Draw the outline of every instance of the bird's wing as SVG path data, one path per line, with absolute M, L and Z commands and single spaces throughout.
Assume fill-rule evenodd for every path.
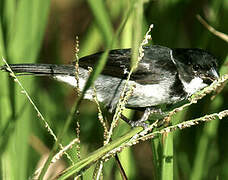
M 108 75 L 115 77 L 118 77 L 124 79 L 128 76 L 127 75 L 126 71 L 130 72 L 129 71 L 130 67 L 130 63 L 131 55 L 130 49 L 120 49 L 116 50 L 111 50 L 109 53 L 108 57 L 107 62 L 101 74 Z M 79 63 L 80 67 L 82 67 L 86 69 L 89 67 L 95 68 L 94 67 L 101 57 L 103 52 L 99 52 L 99 53 L 94 54 L 81 58 L 80 57 Z
M 131 80 L 133 80 L 141 84 L 157 84 L 169 75 L 169 73 L 173 74 L 173 72 L 177 72 L 175 66 L 170 58 L 170 49 L 165 47 L 159 46 L 149 46 L 144 48 L 144 58 L 140 61 L 136 70 L 131 76 Z M 131 49 L 118 49 L 116 50 L 111 50 L 109 53 L 107 62 L 101 74 L 122 78 L 120 79 L 126 79 L 130 70 L 131 56 Z M 79 65 L 84 68 L 94 67 L 97 62 L 101 57 L 102 53 L 98 53 L 84 57 L 79 60 Z

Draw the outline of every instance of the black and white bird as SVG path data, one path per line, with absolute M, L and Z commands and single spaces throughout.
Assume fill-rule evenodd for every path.
M 136 70 L 132 75 L 128 84 L 130 87 L 133 83 L 135 87 L 132 95 L 129 99 L 126 105 L 126 108 L 138 109 L 143 110 L 153 108 L 158 106 L 174 104 L 186 99 L 194 93 L 211 84 L 216 79 L 219 77 L 217 70 L 217 64 L 216 59 L 213 55 L 206 51 L 201 49 L 189 49 L 179 48 L 173 49 L 156 45 L 144 47 L 144 58 L 140 61 Z M 126 79 L 130 70 L 131 56 L 131 49 L 118 49 L 109 52 L 107 63 L 99 77 L 98 77 L 94 83 L 97 93 L 98 101 L 102 103 L 112 111 L 115 109 L 126 81 Z M 11 64 L 10 67 L 15 74 L 22 74 L 43 75 L 51 77 L 59 81 L 64 82 L 74 87 L 78 84 L 75 78 L 75 65 L 39 64 Z M 81 58 L 79 61 L 79 89 L 82 90 L 89 75 L 88 67 L 93 67 L 100 58 L 102 54 L 101 52 Z M 93 99 L 93 90 L 89 89 L 86 93 L 84 98 L 91 100 Z M 0 68 L 2 70 L 8 71 L 5 65 Z

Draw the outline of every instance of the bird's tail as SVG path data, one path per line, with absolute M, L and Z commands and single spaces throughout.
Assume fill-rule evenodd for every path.
M 74 76 L 75 72 L 75 66 L 73 65 L 64 65 L 46 64 L 9 64 L 11 70 L 17 75 L 31 75 L 44 76 L 63 75 L 70 75 Z M 0 67 L 0 70 L 10 72 L 9 68 L 5 65 Z

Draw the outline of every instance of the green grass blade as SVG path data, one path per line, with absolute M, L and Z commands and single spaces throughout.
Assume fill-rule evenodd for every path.
M 14 62 L 18 62 L 25 59 L 31 59 L 34 61 L 40 49 L 40 46 L 47 20 L 47 16 L 49 11 L 50 1 L 48 0 L 44 2 L 42 2 L 38 0 L 31 1 L 27 0 L 23 0 L 19 1 L 16 13 L 16 18 L 13 24 L 12 28 L 14 29 L 10 35 L 10 40 L 8 48 L 8 52 L 9 58 L 13 58 Z
M 34 60 L 40 50 L 40 46 L 46 24 L 50 1 L 42 1 L 36 0 L 32 1 L 26 0 L 21 0 L 17 2 L 10 0 L 5 5 L 6 13 L 1 15 L 1 19 L 5 19 L 1 27 L 1 31 L 3 35 L 5 44 L 5 58 L 12 63 L 16 63 L 26 59 Z M 30 108 L 26 108 L 21 112 L 20 107 L 24 107 L 24 97 L 18 94 L 18 89 L 16 85 L 15 88 L 11 78 L 8 92 L 11 103 L 9 110 L 11 110 L 11 117 L 7 126 L 5 126 L 1 141 L 4 140 L 8 143 L 6 147 L 6 151 L 2 159 L 2 167 L 8 172 L 4 172 L 6 179 L 28 179 L 29 170 L 31 170 L 31 167 L 29 163 L 29 147 L 28 140 L 31 129 L 31 112 L 33 112 Z M 31 85 L 31 80 L 27 80 L 23 83 L 26 87 Z
M 134 9 L 134 16 L 133 14 L 134 20 L 132 25 L 134 28 L 133 33 L 132 48 L 132 52 L 131 67 L 135 67 L 137 62 L 138 62 L 139 50 L 140 44 L 142 40 L 142 30 L 143 12 L 143 1 L 137 1 L 135 4 L 137 8 Z
M 192 170 L 191 175 L 191 180 L 197 180 L 204 179 L 206 174 L 210 174 L 209 170 L 210 168 L 210 163 L 205 163 L 208 161 L 213 162 L 213 161 L 209 155 L 212 151 L 214 155 L 215 151 L 216 153 L 216 149 L 213 150 L 212 145 L 213 144 L 210 144 L 211 141 L 216 138 L 217 133 L 219 124 L 219 121 L 217 120 L 210 123 L 205 124 L 204 129 L 203 127 L 202 133 L 200 137 L 197 141 L 197 146 L 196 153 Z M 210 107 L 214 107 L 213 109 L 217 108 L 220 106 L 221 106 L 222 99 L 218 97 L 217 97 L 215 101 L 214 100 Z
M 83 170 L 83 169 L 87 168 L 94 162 L 103 156 L 108 152 L 116 147 L 117 147 L 124 142 L 129 139 L 133 136 L 139 132 L 143 129 L 142 127 L 138 127 L 133 129 L 123 136 L 119 138 L 118 139 L 113 141 L 105 146 L 102 147 L 95 151 L 87 157 L 83 159 L 79 162 L 70 167 L 66 170 L 63 173 L 59 179 L 60 180 L 66 179 L 67 178 L 74 174 L 76 174 Z
M 173 157 L 174 159 L 173 152 L 173 133 L 168 133 L 163 137 L 164 139 L 163 151 L 162 164 L 162 170 L 161 179 L 164 180 L 172 180 L 173 178 Z
M 112 40 L 112 35 L 113 33 L 111 21 L 109 16 L 108 11 L 103 0 L 95 0 L 97 1 L 92 0 L 88 0 L 88 4 L 89 4 L 92 11 L 93 15 L 100 30 L 103 37 L 104 43 L 105 41 L 106 47 L 107 45 L 109 46 Z

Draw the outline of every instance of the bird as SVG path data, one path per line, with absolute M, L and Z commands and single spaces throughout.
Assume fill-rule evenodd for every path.
M 185 100 L 190 96 L 200 90 L 209 85 L 215 80 L 219 78 L 219 74 L 217 68 L 217 60 L 215 56 L 205 50 L 197 48 L 170 48 L 158 45 L 143 46 L 144 54 L 142 59 L 140 60 L 136 69 L 131 75 L 127 85 L 128 89 L 132 86 L 134 86 L 133 91 L 126 104 L 125 105 L 126 108 L 144 111 L 144 116 L 148 117 L 153 109 L 156 109 L 164 105 L 172 105 Z M 122 92 L 126 83 L 127 78 L 131 68 L 131 48 L 126 49 L 115 49 L 110 51 L 108 55 L 106 64 L 103 70 L 99 76 L 94 82 L 94 86 L 96 90 L 98 101 L 108 108 L 110 112 L 114 112 L 116 108 Z M 58 81 L 63 82 L 75 87 L 79 84 L 78 88 L 82 91 L 89 76 L 89 67 L 94 68 L 96 63 L 100 58 L 103 52 L 99 52 L 94 54 L 83 57 L 79 59 L 79 80 L 78 84 L 75 75 L 76 69 L 74 64 L 61 65 L 53 64 L 10 64 L 9 66 L 16 75 L 25 75 L 48 76 Z M 93 88 L 89 88 L 86 92 L 84 98 L 85 99 L 93 100 Z M 132 126 L 140 126 L 146 119 L 142 117 L 135 123 L 129 121 Z M 9 71 L 6 65 L 0 67 L 0 70 Z

